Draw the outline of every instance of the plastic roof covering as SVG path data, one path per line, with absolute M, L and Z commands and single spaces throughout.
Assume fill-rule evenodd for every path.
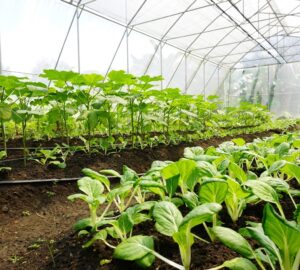
M 161 43 L 170 45 L 180 49 L 191 55 L 197 56 L 222 67 L 235 68 L 245 68 L 254 66 L 290 63 L 300 61 L 300 0 L 294 0 L 164 0 L 61 0 L 79 8 L 127 27 L 129 31 L 133 30 L 150 36 L 156 39 Z

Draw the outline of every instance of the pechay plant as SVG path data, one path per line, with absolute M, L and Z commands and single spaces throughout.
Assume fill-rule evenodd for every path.
M 216 227 L 213 229 L 217 237 L 221 242 L 247 259 L 246 261 L 241 259 L 240 260 L 236 267 L 245 263 L 243 269 L 257 269 L 247 260 L 255 260 L 260 268 L 260 269 L 265 270 L 266 268 L 264 264 L 268 264 L 273 270 L 278 269 L 277 266 L 282 270 L 295 270 L 299 269 L 300 259 L 300 230 L 296 223 L 292 221 L 288 221 L 284 218 L 276 213 L 273 207 L 268 202 L 264 209 L 263 220 L 262 224 L 258 223 L 249 223 L 251 226 L 241 230 L 241 233 L 247 237 L 250 237 L 254 239 L 259 243 L 260 247 L 254 250 L 244 237 L 240 234 L 231 229 L 223 227 Z M 211 269 L 212 270 L 220 269 L 220 267 L 216 267 Z M 226 262 L 222 265 L 228 267 Z
M 75 199 L 79 199 L 87 203 L 89 208 L 90 213 L 90 217 L 79 221 L 79 224 L 85 224 L 85 227 L 91 227 L 94 232 L 97 228 L 97 223 L 101 221 L 104 218 L 110 207 L 110 204 L 108 204 L 102 213 L 100 217 L 98 217 L 97 212 L 99 206 L 103 204 L 106 200 L 106 195 L 102 192 L 104 192 L 104 188 L 103 184 L 99 181 L 88 177 L 84 177 L 80 179 L 79 178 L 78 182 L 78 188 L 84 193 L 79 193 L 68 196 L 68 200 L 74 201 Z M 78 221 L 77 224 L 79 227 Z
M 184 217 L 178 209 L 173 203 L 165 201 L 156 203 L 152 212 L 155 223 L 155 229 L 162 234 L 172 237 L 174 241 L 178 244 L 180 252 L 182 262 L 185 270 L 189 270 L 191 263 L 191 248 L 194 242 L 194 237 L 203 240 L 191 232 L 192 228 L 203 223 L 204 222 L 211 221 L 212 217 L 218 213 L 222 208 L 220 204 L 216 203 L 206 203 L 196 207 L 191 211 Z

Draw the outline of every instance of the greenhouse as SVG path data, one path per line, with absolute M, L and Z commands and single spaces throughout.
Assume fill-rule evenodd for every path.
M 299 270 L 300 263 L 300 0 L 42 0 L 0 0 L 0 269 L 41 270 L 85 270 L 89 269 L 120 270 L 156 269 L 203 270 L 231 269 L 236 270 Z

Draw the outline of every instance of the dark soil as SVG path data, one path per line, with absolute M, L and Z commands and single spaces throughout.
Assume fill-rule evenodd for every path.
M 178 145 L 163 145 L 152 148 L 146 148 L 142 150 L 138 149 L 129 149 L 123 150 L 117 153 L 112 153 L 105 155 L 102 153 L 98 153 L 89 155 L 88 153 L 78 152 L 74 155 L 69 157 L 67 161 L 67 166 L 65 169 L 61 169 L 51 166 L 44 166 L 33 160 L 28 160 L 25 168 L 22 160 L 18 160 L 9 162 L 0 162 L 0 166 L 8 166 L 12 168 L 11 171 L 0 174 L 0 180 L 15 180 L 38 179 L 63 178 L 80 177 L 82 168 L 88 167 L 95 170 L 108 169 L 106 168 L 114 169 L 118 171 L 122 171 L 122 166 L 126 165 L 138 172 L 145 172 L 154 160 L 170 160 L 175 161 L 182 157 L 184 148 L 187 147 L 199 145 L 205 148 L 212 145 L 216 146 L 225 141 L 233 139 L 233 137 L 228 136 L 224 137 L 216 137 L 206 140 L 202 140 L 190 143 L 182 143 Z M 252 141 L 255 137 L 264 137 L 269 136 L 274 133 L 279 133 L 279 130 L 273 130 L 252 134 L 244 134 L 240 136 L 248 142 Z M 8 153 L 10 159 L 18 158 L 23 153 L 20 151 L 12 151 Z
M 43 183 L 15 185 L 0 185 L 0 269 L 37 270 L 45 269 L 74 270 L 102 269 L 121 270 L 138 269 L 134 264 L 127 262 L 114 260 L 110 263 L 100 266 L 99 261 L 104 260 L 111 260 L 112 250 L 101 243 L 97 243 L 89 249 L 82 249 L 82 244 L 87 240 L 77 236 L 72 229 L 72 225 L 76 220 L 88 216 L 88 210 L 86 205 L 79 201 L 72 203 L 67 200 L 67 196 L 78 191 L 75 181 L 68 183 Z M 28 167 L 24 168 L 20 163 L 12 164 L 13 170 L 5 179 L 27 179 L 77 177 L 83 167 L 89 167 L 97 170 L 111 168 L 120 171 L 124 164 L 140 172 L 146 171 L 154 160 L 177 160 L 182 157 L 184 146 L 199 145 L 205 147 L 218 144 L 232 138 L 226 137 L 175 146 L 165 146 L 158 148 L 139 150 L 128 150 L 107 156 L 97 155 L 90 157 L 83 154 L 77 154 L 68 161 L 68 165 L 65 170 L 45 168 L 33 161 L 28 163 Z M 229 259 L 236 257 L 235 253 L 218 242 L 211 244 L 206 244 L 197 240 L 193 246 L 192 255 L 193 260 L 191 269 L 206 269 L 220 264 Z M 155 235 L 155 249 L 163 255 L 179 263 L 180 259 L 178 248 L 169 238 L 156 233 L 151 223 L 145 223 L 138 226 L 134 233 L 136 234 Z M 232 224 L 225 210 L 220 215 L 225 225 L 236 229 L 244 226 L 246 221 L 261 221 L 263 204 L 259 204 L 248 207 L 237 224 Z M 283 206 L 288 218 L 292 217 L 293 207 L 288 198 L 283 197 Z M 239 136 L 250 142 L 257 137 L 269 136 L 273 132 L 263 132 L 263 133 Z M 172 268 L 157 259 L 152 269 L 168 270 Z M 201 235 L 205 233 L 199 228 Z

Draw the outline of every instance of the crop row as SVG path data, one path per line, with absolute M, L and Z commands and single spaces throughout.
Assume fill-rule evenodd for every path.
M 101 241 L 113 250 L 113 258 L 134 261 L 141 267 L 150 267 L 157 258 L 177 269 L 188 270 L 193 260 L 191 250 L 195 241 L 212 242 L 218 240 L 241 256 L 228 261 L 212 269 L 226 268 L 247 270 L 264 269 L 298 270 L 300 261 L 300 205 L 296 203 L 299 199 L 300 169 L 299 163 L 300 151 L 300 133 L 289 133 L 284 135 L 278 135 L 248 143 L 239 138 L 221 144 L 217 147 L 209 147 L 205 150 L 200 147 L 185 148 L 184 157 L 177 162 L 165 161 L 155 161 L 147 172 L 142 176 L 124 165 L 122 175 L 113 170 L 105 170 L 97 172 L 87 168 L 82 170 L 86 176 L 77 181 L 81 192 L 67 197 L 71 200 L 79 199 L 84 201 L 89 205 L 90 216 L 77 222 L 74 227 L 79 234 L 92 237 L 83 247 L 89 247 L 96 241 Z M 156 251 L 153 235 L 136 234 L 136 227 L 147 222 L 153 225 L 158 233 L 171 238 L 178 245 L 182 264 L 171 260 Z M 224 217 L 224 213 L 230 217 L 232 224 L 236 224 L 248 207 L 259 202 L 265 202 L 262 222 L 249 222 L 246 227 L 238 231 L 222 226 L 222 220 L 220 216 Z M 294 208 L 294 220 L 287 220 L 281 202 L 283 195 L 290 200 Z M 112 187 L 107 175 L 120 177 L 120 184 Z M 206 237 L 198 235 L 194 227 L 202 227 L 206 232 Z M 254 239 L 257 243 L 254 248 L 246 239 Z
M 206 99 L 201 95 L 192 95 L 182 94 L 178 88 L 158 89 L 156 84 L 163 79 L 159 76 L 151 77 L 146 75 L 138 77 L 128 74 L 123 71 L 111 71 L 106 78 L 98 74 L 81 74 L 69 71 L 44 70 L 40 77 L 49 80 L 48 84 L 30 81 L 26 78 L 0 75 L 0 114 L 1 136 L 3 143 L 3 150 L 7 151 L 7 139 L 22 136 L 24 153 L 25 158 L 28 138 L 36 139 L 62 137 L 69 146 L 71 137 L 77 136 L 90 148 L 94 144 L 99 144 L 105 149 L 112 144 L 121 144 L 142 145 L 146 142 L 150 144 L 159 141 L 175 141 L 178 135 L 187 138 L 194 132 L 199 133 L 237 127 L 254 127 L 271 122 L 271 114 L 262 105 L 243 103 L 237 107 L 224 107 L 217 96 L 210 96 Z

